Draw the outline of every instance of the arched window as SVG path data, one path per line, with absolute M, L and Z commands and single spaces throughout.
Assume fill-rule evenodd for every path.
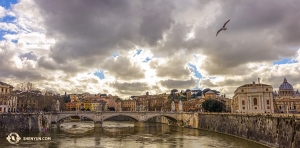
M 252 99 L 254 100 L 254 105 L 257 105 L 257 98 Z

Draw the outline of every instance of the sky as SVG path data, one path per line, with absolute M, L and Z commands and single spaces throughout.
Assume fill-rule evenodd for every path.
M 299 0 L 275 0 L 271 2 L 267 0 L 229 0 L 225 1 L 217 0 L 163 0 L 144 1 L 140 0 L 111 0 L 91 1 L 75 0 L 71 1 L 51 0 L 1 0 L 0 5 L 0 81 L 14 85 L 24 82 L 31 82 L 41 90 L 50 90 L 61 94 L 68 93 L 79 93 L 88 92 L 93 94 L 102 93 L 117 95 L 124 99 L 128 99 L 131 95 L 141 95 L 148 91 L 151 94 L 168 93 L 174 88 L 179 90 L 212 88 L 231 98 L 235 89 L 242 85 L 251 83 L 260 77 L 262 83 L 272 85 L 276 91 L 285 77 L 295 90 L 300 89 L 300 17 Z M 216 33 L 228 19 L 227 31 L 221 31 L 216 38 Z

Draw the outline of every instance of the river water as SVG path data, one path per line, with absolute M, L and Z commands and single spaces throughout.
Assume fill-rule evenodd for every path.
M 108 148 L 266 148 L 265 146 L 235 137 L 202 130 L 168 126 L 167 124 L 148 123 L 143 127 L 139 128 L 134 126 L 132 122 L 126 121 L 108 121 L 103 123 L 103 128 L 94 128 L 93 122 L 84 121 L 86 122 L 69 122 L 61 124 L 61 128 L 43 132 L 26 134 L 20 135 L 21 139 L 17 144 L 12 144 L 7 141 L 5 136 L 0 139 L 0 148 L 15 147 L 19 147 L 38 148 L 42 147 L 55 148 L 74 148 L 78 147 L 87 148 L 95 147 Z M 29 140 L 24 140 L 23 137 L 49 137 L 52 139 L 35 141 Z

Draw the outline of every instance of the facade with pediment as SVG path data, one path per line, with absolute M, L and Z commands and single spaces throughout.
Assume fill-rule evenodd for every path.
M 279 86 L 279 90 L 278 92 L 274 91 L 274 104 L 275 112 L 280 113 L 299 113 L 300 111 L 300 94 L 298 90 L 294 91 L 293 86 L 289 83 L 288 82 L 286 78 L 285 77 L 283 83 Z
M 258 83 L 257 85 L 254 81 L 252 84 L 246 84 L 239 87 L 235 90 L 232 102 L 232 106 L 231 109 L 232 113 L 274 113 L 273 98 L 273 87 L 270 85 L 265 84 L 261 84 L 259 79 L 258 78 Z

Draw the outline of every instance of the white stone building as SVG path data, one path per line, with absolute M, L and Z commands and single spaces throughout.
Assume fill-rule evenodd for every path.
M 257 85 L 254 81 L 252 84 L 246 84 L 237 88 L 234 93 L 233 99 L 232 101 L 232 105 L 231 109 L 232 113 L 274 113 L 273 98 L 273 87 L 270 85 L 265 84 L 261 84 L 259 79 L 258 78 L 258 83 Z
M 13 86 L 0 81 L 0 113 L 7 112 L 14 112 L 16 111 L 17 103 L 17 99 L 16 95 L 12 94 L 14 86 L 13 88 Z

